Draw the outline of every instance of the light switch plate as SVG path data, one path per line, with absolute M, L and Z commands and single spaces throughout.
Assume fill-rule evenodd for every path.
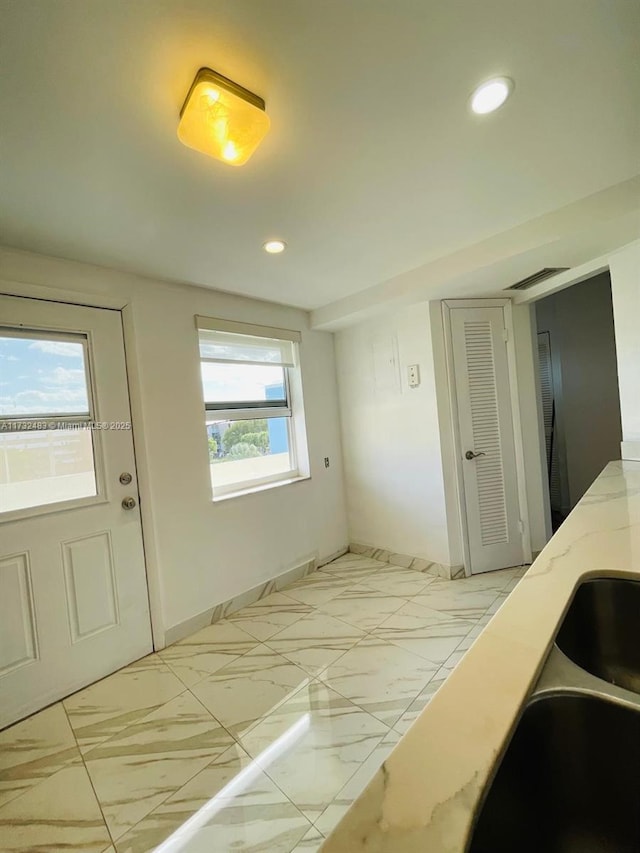
M 408 383 L 411 388 L 418 387 L 420 384 L 420 369 L 418 364 L 408 366 Z

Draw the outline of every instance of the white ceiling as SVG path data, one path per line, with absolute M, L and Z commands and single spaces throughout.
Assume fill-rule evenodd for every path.
M 424 268 L 487 240 L 620 183 L 640 172 L 640 68 L 637 58 L 640 35 L 640 2 L 628 0 L 217 0 L 0 0 L 2 71 L 0 86 L 0 231 L 5 245 L 111 266 L 151 276 L 184 281 L 313 309 L 401 281 L 407 271 Z M 266 98 L 272 130 L 249 164 L 236 170 L 182 146 L 176 138 L 178 111 L 197 68 L 208 65 Z M 517 88 L 504 108 L 491 116 L 471 116 L 466 102 L 473 86 L 495 73 L 513 76 Z M 282 237 L 290 246 L 283 256 L 266 256 L 260 245 L 269 237 Z M 430 295 L 428 276 L 421 295 Z

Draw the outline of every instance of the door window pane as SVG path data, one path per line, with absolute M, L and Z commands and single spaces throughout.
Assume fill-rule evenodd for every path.
M 63 335 L 41 332 L 0 328 L 0 512 L 28 509 L 96 495 L 93 436 L 91 430 L 83 428 L 91 416 L 91 410 L 86 352 L 86 337 L 80 334 Z
M 92 433 L 89 429 L 65 428 L 39 431 L 0 432 L 0 513 L 57 503 L 96 495 Z
M 87 417 L 90 412 L 84 340 L 83 336 L 61 339 L 43 337 L 16 336 L 0 330 L 0 418 L 33 418 L 38 416 L 71 415 Z

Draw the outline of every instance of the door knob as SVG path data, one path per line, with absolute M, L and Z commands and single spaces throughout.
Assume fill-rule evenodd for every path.
M 485 456 L 487 454 L 484 452 L 478 452 L 476 453 L 470 450 L 465 453 L 465 458 L 468 460 L 472 460 L 476 458 L 481 456 Z
M 122 507 L 126 510 L 133 510 L 136 506 L 136 501 L 133 497 L 129 496 L 122 499 Z

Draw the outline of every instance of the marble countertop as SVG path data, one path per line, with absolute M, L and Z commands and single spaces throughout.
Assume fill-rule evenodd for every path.
M 522 705 L 537 678 L 573 592 L 581 580 L 589 576 L 640 576 L 640 462 L 612 462 L 607 466 L 440 689 L 321 848 L 322 853 L 464 853 L 474 810 Z

